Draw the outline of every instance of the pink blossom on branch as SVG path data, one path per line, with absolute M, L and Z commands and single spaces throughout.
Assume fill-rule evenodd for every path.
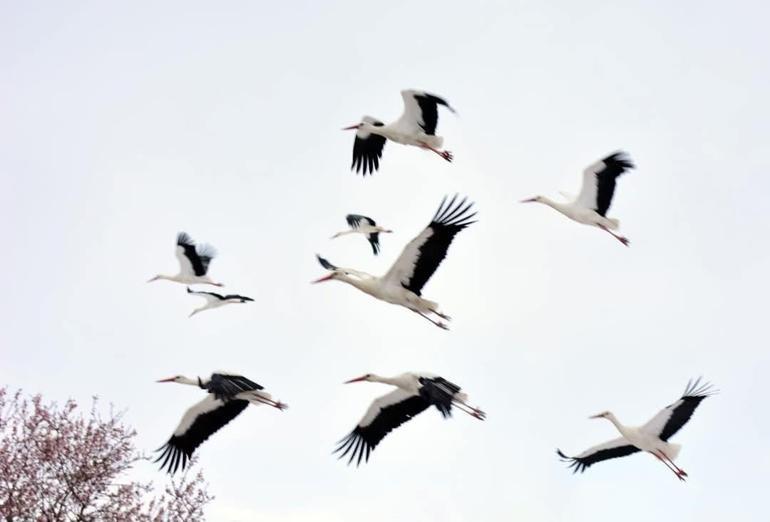
M 26 399 L 19 390 L 10 396 L 5 387 L 0 387 L 0 518 L 14 520 L 150 521 L 195 521 L 204 519 L 203 507 L 213 499 L 207 492 L 205 481 L 199 471 L 193 475 L 189 468 L 177 479 L 172 479 L 161 494 L 155 496 L 152 484 L 125 480 L 125 474 L 135 463 L 146 459 L 137 453 L 133 442 L 136 432 L 123 423 L 121 414 L 112 412 L 104 419 L 97 411 L 97 398 L 93 400 L 90 412 L 84 416 L 77 411 L 77 404 L 70 399 L 61 407 L 54 403 L 44 404 L 40 395 Z

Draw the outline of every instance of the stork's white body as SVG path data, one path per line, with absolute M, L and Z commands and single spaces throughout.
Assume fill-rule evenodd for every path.
M 423 148 L 427 145 L 433 148 L 438 149 L 443 146 L 443 137 L 435 135 L 429 135 L 422 131 L 415 123 L 418 116 L 405 113 L 400 119 L 392 123 L 380 127 L 369 125 L 361 128 L 371 133 L 379 135 L 391 141 L 401 144 Z
M 191 317 L 203 311 L 217 308 L 231 304 L 242 304 L 253 301 L 251 298 L 239 295 L 223 295 L 211 292 L 199 291 L 193 291 L 188 286 L 187 291 L 190 294 L 202 297 L 206 300 L 206 304 L 192 311 L 189 317 Z
M 641 450 L 655 455 L 657 451 L 663 453 L 666 457 L 672 461 L 676 459 L 682 446 L 678 444 L 669 443 L 660 439 L 658 435 L 650 430 L 650 423 L 637 427 L 625 426 L 610 412 L 604 417 L 611 421 L 626 442 L 631 444 Z
M 397 388 L 374 400 L 360 421 L 350 434 L 341 440 L 333 453 L 339 453 L 339 459 L 350 453 L 349 464 L 356 458 L 358 466 L 364 457 L 368 460 L 370 453 L 388 433 L 434 405 L 444 418 L 451 417 L 452 409 L 456 408 L 480 420 L 485 420 L 485 413 L 478 408 L 467 404 L 467 396 L 458 385 L 434 374 L 408 372 L 392 377 L 383 377 L 373 374 L 369 374 L 347 381 L 346 384 L 358 382 L 373 382 L 387 384 Z
M 351 285 L 357 288 L 363 292 L 377 299 L 396 305 L 402 306 L 416 312 L 425 314 L 430 313 L 434 313 L 439 314 L 439 307 L 438 303 L 423 298 L 404 288 L 399 282 L 385 276 L 378 277 L 358 271 L 353 272 L 360 277 L 350 277 L 344 274 L 336 276 L 336 279 Z M 347 268 L 342 270 L 350 272 Z
M 212 435 L 236 417 L 250 405 L 266 404 L 281 410 L 286 409 L 287 405 L 279 401 L 273 400 L 270 394 L 265 391 L 262 386 L 240 375 L 223 372 L 214 372 L 209 379 L 193 379 L 180 375 L 158 381 L 159 382 L 172 382 L 199 387 L 207 392 L 206 397 L 187 410 L 166 444 L 159 449 L 160 454 L 154 462 L 162 462 L 161 469 L 167 468 L 169 473 L 174 474 L 181 466 L 183 470 L 196 449 Z
M 360 123 L 345 128 L 342 130 L 357 130 L 354 144 L 352 168 L 359 172 L 363 168 L 363 174 L 372 173 L 379 168 L 379 162 L 385 143 L 389 140 L 400 144 L 418 147 L 434 152 L 448 162 L 453 160 L 452 152 L 440 150 L 443 145 L 443 137 L 436 135 L 438 120 L 438 105 L 443 106 L 454 113 L 454 109 L 444 99 L 424 91 L 412 90 L 403 90 L 401 94 L 404 102 L 404 110 L 401 116 L 394 122 L 387 124 L 371 116 L 364 116 Z
M 556 210 L 570 219 L 582 224 L 593 226 L 597 226 L 611 230 L 617 230 L 619 227 L 619 220 L 602 216 L 591 208 L 581 205 L 578 200 L 563 203 L 555 201 L 541 195 L 537 201 Z
M 635 166 L 623 152 L 618 152 L 608 156 L 586 168 L 583 172 L 583 182 L 580 194 L 575 198 L 567 202 L 558 202 L 544 196 L 537 196 L 523 200 L 522 202 L 535 202 L 547 205 L 574 221 L 583 224 L 597 227 L 609 233 L 626 246 L 630 245 L 628 239 L 613 232 L 619 228 L 619 220 L 605 217 L 614 195 L 617 177 Z
M 209 264 L 216 254 L 214 249 L 209 245 L 198 245 L 184 232 L 180 232 L 177 236 L 177 244 L 175 252 L 179 265 L 179 272 L 175 275 L 158 274 L 147 282 L 161 280 L 165 280 L 187 285 L 206 284 L 220 287 L 224 286 L 223 284 L 212 280 L 208 274 Z
M 153 280 L 165 280 L 186 285 L 199 285 L 204 284 L 222 287 L 222 284 L 214 281 L 208 275 L 198 276 L 181 273 L 174 275 L 166 275 L 160 274 L 154 277 Z
M 698 379 L 689 381 L 684 393 L 677 401 L 667 406 L 656 414 L 651 420 L 639 427 L 624 426 L 611 411 L 606 411 L 590 417 L 608 419 L 622 436 L 590 448 L 576 456 L 570 457 L 557 449 L 557 454 L 576 472 L 583 472 L 587 468 L 599 462 L 626 456 L 642 451 L 651 454 L 670 469 L 680 481 L 684 481 L 688 474 L 674 463 L 681 449 L 681 445 L 668 442 L 669 438 L 675 435 L 689 420 L 701 401 L 716 392 L 712 386 Z
M 363 224 L 358 227 L 339 232 L 333 235 L 332 239 L 342 236 L 350 234 L 360 234 L 367 235 L 375 233 L 387 233 L 391 232 L 390 230 L 380 226 L 372 226 L 367 224 Z

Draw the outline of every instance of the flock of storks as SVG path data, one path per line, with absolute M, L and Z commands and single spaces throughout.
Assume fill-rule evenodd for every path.
M 448 329 L 449 316 L 440 310 L 438 303 L 422 297 L 422 289 L 444 259 L 455 236 L 474 222 L 473 203 L 456 195 L 443 199 L 429 224 L 406 246 L 386 274 L 377 277 L 355 269 L 338 267 L 319 255 L 317 260 L 328 273 L 313 283 L 336 280 L 346 283 L 373 297 L 410 310 L 443 329 Z M 437 375 L 410 372 L 393 377 L 367 374 L 346 382 L 377 382 L 394 386 L 395 390 L 374 400 L 356 427 L 339 442 L 334 452 L 357 465 L 368 460 L 371 452 L 388 433 L 433 405 L 445 417 L 450 417 L 454 407 L 482 421 L 486 415 L 482 410 L 469 404 L 467 396 L 457 385 Z M 275 400 L 258 384 L 240 375 L 218 372 L 206 379 L 177 376 L 159 381 L 193 385 L 207 391 L 206 397 L 187 411 L 155 461 L 171 473 L 184 468 L 195 449 L 210 436 L 238 415 L 250 404 L 264 404 L 283 410 L 287 405 Z M 598 462 L 643 451 L 651 454 L 668 467 L 683 482 L 688 474 L 674 463 L 681 446 L 667 441 L 686 424 L 701 401 L 715 392 L 712 386 L 697 380 L 689 382 L 682 396 L 642 426 L 634 427 L 624 425 L 609 411 L 591 417 L 608 419 L 616 427 L 620 437 L 593 447 L 573 457 L 557 452 L 577 473 Z M 378 170 L 386 140 L 429 150 L 450 163 L 454 155 L 442 149 L 443 139 L 435 134 L 440 106 L 453 110 L 443 98 L 421 91 L 405 90 L 402 94 L 405 110 L 399 119 L 389 125 L 367 115 L 358 123 L 342 130 L 356 130 L 351 168 L 365 176 Z M 628 239 L 616 233 L 620 221 L 606 216 L 613 197 L 618 176 L 635 166 L 624 152 L 616 152 L 584 169 L 582 189 L 574 200 L 561 202 L 538 196 L 521 201 L 544 203 L 578 223 L 594 226 L 610 234 L 624 245 L 629 246 Z M 180 273 L 174 276 L 158 275 L 149 281 L 163 279 L 187 285 L 201 284 L 223 286 L 209 277 L 208 268 L 216 253 L 212 247 L 195 243 L 185 232 L 178 234 L 176 253 L 180 266 Z M 333 235 L 363 234 L 376 256 L 380 251 L 379 235 L 392 232 L 364 215 L 351 214 L 346 217 L 350 229 Z M 190 315 L 221 306 L 252 301 L 248 296 L 191 290 L 188 285 L 187 292 L 206 299 L 206 304 L 194 310 Z

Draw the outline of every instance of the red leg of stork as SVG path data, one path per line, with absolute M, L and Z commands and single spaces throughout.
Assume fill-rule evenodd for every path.
M 626 237 L 618 235 L 609 229 L 601 225 L 597 225 L 599 228 L 605 231 L 611 235 L 625 246 L 630 246 L 630 242 Z
M 672 466 L 676 469 L 678 474 L 682 476 L 687 477 L 688 475 L 687 473 L 676 465 L 673 460 L 668 457 L 663 451 L 659 451 L 659 452 L 664 459 Z
M 445 330 L 449 330 L 448 326 L 442 322 L 438 322 L 434 320 L 425 314 L 417 310 L 411 310 L 413 311 L 422 317 L 429 321 L 436 326 Z
M 684 476 L 679 473 L 676 469 L 672 468 L 664 458 L 656 452 L 649 452 L 653 455 L 675 474 L 680 481 L 685 481 L 685 480 Z
M 481 410 L 456 399 L 454 399 L 453 402 L 457 408 L 466 413 L 480 420 L 485 420 L 486 414 Z
M 453 154 L 449 151 L 445 150 L 441 151 L 431 146 L 424 142 L 419 142 L 420 146 L 435 153 L 441 157 L 448 162 L 452 162 L 453 158 Z
M 440 312 L 434 310 L 433 313 L 434 313 L 442 319 L 447 321 L 451 321 L 451 317 L 447 315 Z
M 262 403 L 276 408 L 280 410 L 284 410 L 284 409 L 288 408 L 288 405 L 279 401 L 275 401 L 257 394 L 253 394 L 253 396 L 257 401 Z

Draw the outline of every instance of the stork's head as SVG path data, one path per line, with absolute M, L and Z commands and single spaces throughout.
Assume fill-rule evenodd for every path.
M 378 127 L 384 126 L 384 123 L 371 116 L 364 116 L 361 121 L 361 122 L 356 124 L 345 127 L 341 130 L 355 130 L 370 131 Z
M 177 375 L 177 376 L 170 377 L 165 379 L 162 379 L 155 382 L 162 383 L 168 382 L 183 383 L 188 379 L 181 375 Z
M 364 375 L 344 382 L 346 384 L 358 382 L 372 382 L 374 375 L 375 374 L 368 373 Z
M 613 415 L 612 414 L 612 413 L 608 411 L 605 411 L 598 414 L 590 416 L 589 418 L 592 419 L 604 418 L 608 418 Z
M 519 202 L 524 203 L 536 202 L 541 203 L 543 202 L 543 196 L 538 195 L 530 198 L 524 199 Z

